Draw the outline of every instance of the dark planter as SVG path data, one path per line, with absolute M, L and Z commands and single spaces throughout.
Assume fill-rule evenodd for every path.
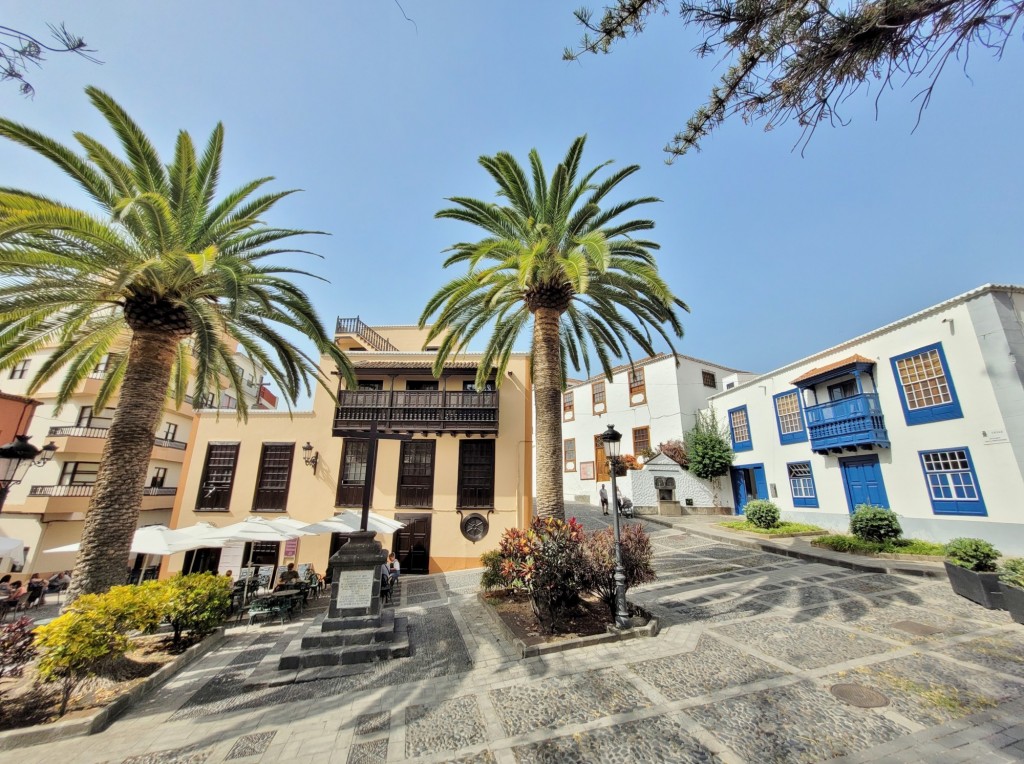
M 1019 624 L 1024 624 L 1024 589 L 1000 582 L 1004 607 L 1010 614 L 1013 620 Z
M 979 573 L 953 564 L 948 561 L 944 563 L 951 586 L 954 592 L 988 609 L 1004 609 L 1003 596 L 998 575 L 997 573 Z

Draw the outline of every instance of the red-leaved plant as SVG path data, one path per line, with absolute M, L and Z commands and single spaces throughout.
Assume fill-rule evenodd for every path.
M 614 535 L 611 527 L 587 535 L 585 543 L 586 568 L 584 589 L 598 596 L 609 608 L 610 616 L 615 617 L 615 583 L 614 579 L 615 557 Z M 620 532 L 622 562 L 625 575 L 625 587 L 627 591 L 632 587 L 653 581 L 656 577 L 651 562 L 653 554 L 650 538 L 639 524 L 624 524 Z

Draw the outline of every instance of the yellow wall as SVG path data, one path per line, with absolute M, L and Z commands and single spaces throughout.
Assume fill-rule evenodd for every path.
M 250 412 L 247 424 L 232 417 L 202 413 L 196 417 L 185 474 L 176 501 L 172 527 L 184 527 L 203 520 L 221 527 L 251 517 L 262 442 L 296 443 L 287 507 L 288 516 L 311 523 L 329 517 L 341 510 L 335 506 L 344 439 L 331 435 L 335 406 L 327 392 L 318 389 L 311 412 Z M 456 510 L 459 442 L 467 435 L 414 435 L 436 440 L 433 507 L 425 509 L 395 508 L 400 442 L 380 440 L 372 505 L 374 512 L 390 517 L 399 514 L 427 514 L 431 515 L 430 572 L 480 567 L 479 555 L 496 547 L 505 529 L 519 526 L 529 514 L 531 459 L 529 425 L 533 419 L 526 356 L 516 356 L 511 363 L 499 394 L 499 432 L 496 439 L 495 504 L 487 537 L 475 544 L 464 538 L 460 530 L 461 517 Z M 215 442 L 238 442 L 240 446 L 229 512 L 195 511 L 208 445 Z M 329 536 L 300 538 L 295 563 L 311 562 L 319 572 L 325 570 L 330 541 Z M 320 454 L 316 475 L 303 462 L 301 448 L 308 440 Z M 471 379 L 471 372 L 449 378 L 448 390 L 461 389 L 462 379 Z M 183 554 L 170 558 L 166 573 L 182 569 Z M 386 390 L 390 385 L 389 377 L 368 371 L 360 376 L 374 378 L 384 377 Z M 391 537 L 379 538 L 385 548 L 391 548 Z M 403 389 L 405 376 L 396 379 L 395 389 Z M 366 357 L 387 358 L 384 353 L 365 353 Z M 277 513 L 258 513 L 271 520 Z M 430 376 L 424 373 L 415 373 L 416 379 Z

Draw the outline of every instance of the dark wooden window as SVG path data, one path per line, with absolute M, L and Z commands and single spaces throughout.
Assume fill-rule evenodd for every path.
M 489 508 L 494 507 L 495 440 L 461 440 L 459 446 L 458 508 Z
M 472 392 L 476 392 L 477 390 L 474 380 L 463 380 L 462 387 L 463 391 Z M 495 383 L 492 379 L 485 382 L 483 390 L 486 391 L 495 391 L 496 389 Z
M 357 386 L 357 390 L 383 390 L 384 385 L 382 380 L 359 380 Z
M 342 457 L 341 476 L 338 486 L 337 505 L 344 506 L 361 507 L 365 488 L 369 440 L 359 440 L 345 438 Z
M 641 427 L 632 429 L 633 441 L 634 455 L 639 455 L 644 451 L 650 449 L 650 431 L 649 427 Z
M 707 370 L 702 370 L 702 382 L 705 387 L 713 388 L 717 388 L 717 382 L 715 373 Z
M 160 437 L 162 440 L 175 441 L 178 429 L 178 425 L 174 423 L 167 423 L 163 432 Z
M 79 427 L 92 427 L 93 410 L 93 406 L 81 406 L 76 424 Z
M 406 390 L 411 391 L 436 391 L 439 389 L 437 380 L 406 380 Z
M 154 474 L 151 479 L 150 487 L 156 488 L 160 488 L 164 487 L 167 473 L 167 468 L 161 467 L 154 468 Z
M 564 416 L 572 419 L 574 412 L 574 393 L 571 391 L 563 393 L 563 408 Z
M 432 507 L 435 454 L 435 440 L 412 440 L 401 442 L 401 448 L 396 506 L 401 507 Z
M 593 406 L 596 410 L 597 405 L 604 405 L 606 402 L 606 388 L 604 380 L 599 382 L 594 382 L 592 388 L 592 394 Z
M 284 512 L 286 507 L 295 447 L 295 443 L 263 443 L 252 512 Z
M 575 439 L 568 439 L 563 442 L 564 472 L 576 472 L 576 456 Z
M 72 485 L 90 485 L 95 483 L 98 471 L 99 462 L 72 462 L 66 462 L 63 466 L 59 481 L 59 485 L 65 486 Z
M 9 378 L 12 379 L 23 379 L 27 374 L 30 362 L 29 360 L 24 360 L 12 366 Z
M 239 444 L 209 444 L 199 493 L 196 504 L 196 510 L 227 510 L 229 506 L 239 451 Z

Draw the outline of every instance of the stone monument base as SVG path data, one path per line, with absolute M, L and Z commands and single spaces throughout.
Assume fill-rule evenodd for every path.
M 328 562 L 332 576 L 331 601 L 328 613 L 319 622 L 320 634 L 308 633 L 292 643 L 280 658 L 278 668 L 282 671 L 371 662 L 409 656 L 408 619 L 394 616 L 394 610 L 382 610 L 380 598 L 380 569 L 387 557 L 373 532 L 354 532 L 346 535 L 350 538 Z

